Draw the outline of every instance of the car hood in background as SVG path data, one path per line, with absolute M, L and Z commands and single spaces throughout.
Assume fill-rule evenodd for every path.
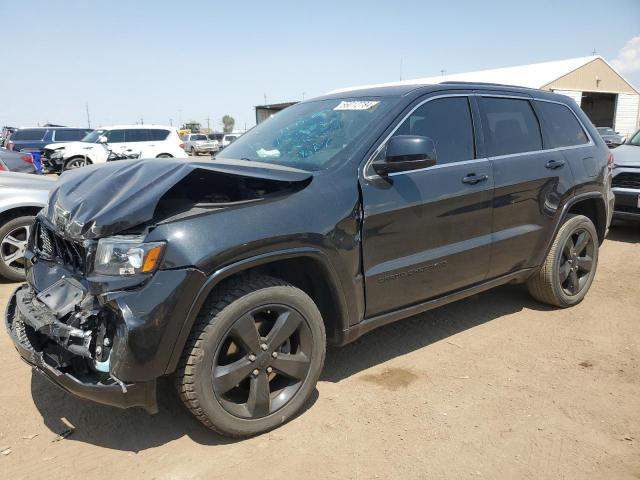
M 289 185 L 310 180 L 312 175 L 308 172 L 290 168 L 247 161 L 201 162 L 187 162 L 177 159 L 148 159 L 112 162 L 68 171 L 61 176 L 57 186 L 52 192 L 46 215 L 48 220 L 67 236 L 76 240 L 100 238 L 122 232 L 152 220 L 159 201 L 173 186 L 192 173 L 203 172 L 262 179 Z
M 640 167 L 640 146 L 628 145 L 624 145 L 624 144 L 613 150 L 614 161 L 615 165 L 620 166 Z
M 47 191 L 51 190 L 56 184 L 55 179 L 49 177 L 22 173 L 0 171 L 0 188 L 6 188 L 30 190 Z

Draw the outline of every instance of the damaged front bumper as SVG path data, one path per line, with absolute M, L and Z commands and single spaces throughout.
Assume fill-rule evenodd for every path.
M 62 389 L 81 398 L 121 408 L 142 407 L 150 413 L 157 413 L 156 388 L 156 381 L 125 383 L 110 375 L 88 368 L 91 361 L 87 358 L 91 339 L 91 332 L 72 327 L 58 320 L 51 310 L 39 300 L 31 288 L 25 285 L 16 290 L 9 301 L 5 316 L 6 328 L 16 348 L 23 360 Z

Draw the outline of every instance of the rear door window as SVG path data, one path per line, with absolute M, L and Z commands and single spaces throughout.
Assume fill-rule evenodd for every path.
M 481 107 L 483 130 L 488 156 L 498 156 L 537 151 L 542 149 L 542 138 L 539 123 L 529 101 L 525 99 L 519 99 L 492 97 L 481 97 Z
M 443 164 L 473 159 L 475 155 L 473 127 L 468 97 L 447 97 L 429 101 L 418 108 L 403 122 L 394 135 L 417 135 L 431 138 L 435 142 L 437 157 L 437 164 Z
M 86 135 L 87 131 L 85 130 L 55 130 L 53 139 L 57 142 L 63 142 L 78 141 L 82 139 Z
M 589 141 L 587 136 L 582 127 L 575 116 L 567 106 L 561 104 L 542 101 L 536 101 L 536 106 L 542 117 L 545 148 L 556 148 L 574 146 L 585 144 Z
M 18 130 L 12 134 L 11 141 L 42 141 L 47 131 L 46 129 L 21 129 L 23 130 Z
M 149 129 L 127 129 L 125 133 L 125 139 L 127 143 L 136 142 L 145 142 L 149 141 Z

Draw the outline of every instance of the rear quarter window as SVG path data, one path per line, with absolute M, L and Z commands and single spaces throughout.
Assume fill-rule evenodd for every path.
M 170 131 L 165 129 L 151 129 L 147 132 L 149 132 L 149 139 L 152 141 L 162 141 L 167 139 L 170 133 Z
M 525 99 L 518 99 L 494 97 L 482 97 L 481 105 L 483 130 L 489 156 L 498 156 L 537 151 L 542 149 L 542 136 L 538 120 L 529 101 Z
M 587 136 L 582 127 L 570 109 L 566 106 L 561 104 L 542 101 L 536 101 L 536 106 L 542 118 L 545 148 L 556 148 L 574 146 L 585 144 L 589 141 Z

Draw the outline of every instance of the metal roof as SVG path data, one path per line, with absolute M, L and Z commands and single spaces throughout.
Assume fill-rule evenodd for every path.
M 601 59 L 611 67 L 600 55 L 563 60 L 509 67 L 462 73 L 429 77 L 393 82 L 371 85 L 352 87 L 333 90 L 328 93 L 338 93 L 376 87 L 410 85 L 428 85 L 449 82 L 497 83 L 539 89 L 597 59 Z

